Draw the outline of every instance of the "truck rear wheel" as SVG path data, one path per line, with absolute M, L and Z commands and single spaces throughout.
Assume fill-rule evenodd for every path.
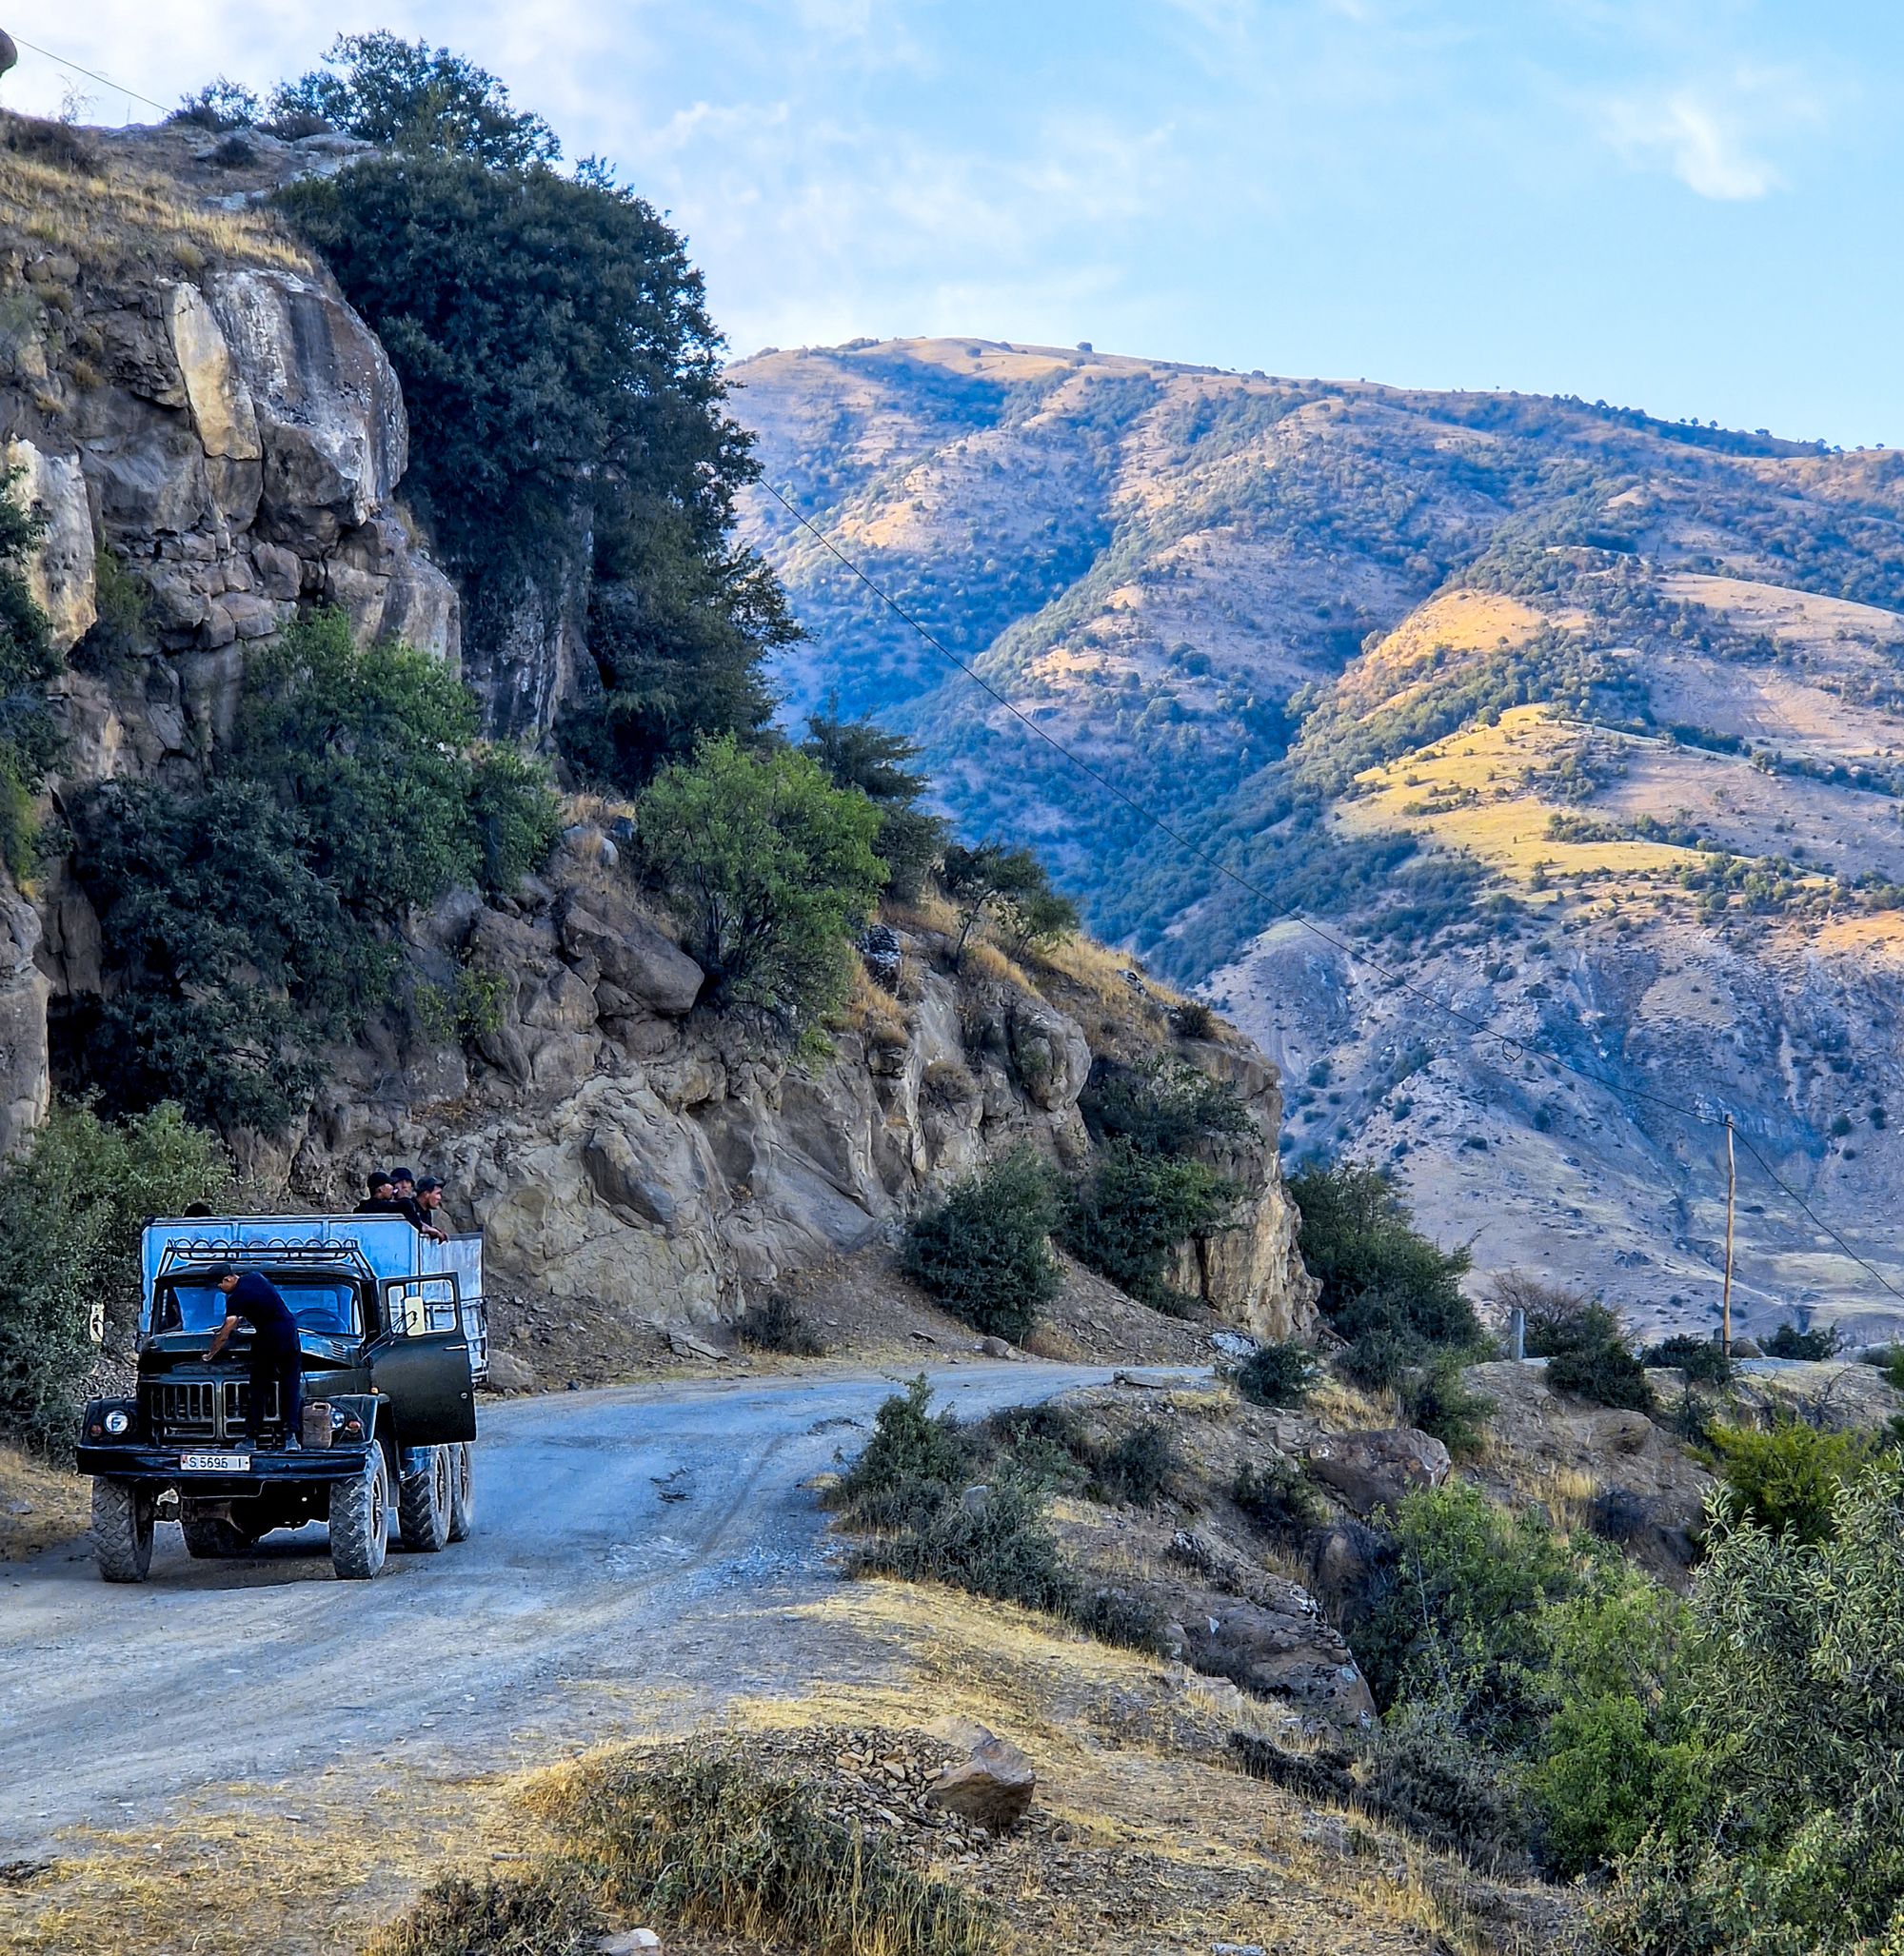
M 236 1510 L 242 1505 L 248 1507 L 256 1504 L 224 1503 L 181 1499 L 180 1521 L 188 1552 L 196 1559 L 220 1559 L 245 1554 L 254 1546 L 258 1534 L 239 1521 Z
M 448 1449 L 451 1456 L 451 1498 L 448 1538 L 452 1543 L 466 1540 L 473 1530 L 474 1504 L 473 1492 L 473 1445 L 466 1440 Z
M 401 1537 L 406 1548 L 422 1552 L 439 1552 L 449 1538 L 452 1492 L 451 1448 L 442 1445 L 411 1451 L 405 1457 L 410 1463 L 401 1474 L 399 1486 L 399 1517 Z
M 90 1534 L 101 1577 L 108 1582 L 138 1583 L 148 1577 L 152 1549 L 155 1500 L 152 1494 L 130 1482 L 96 1477 L 92 1481 Z
M 382 1447 L 373 1444 L 362 1473 L 332 1484 L 329 1495 L 329 1542 L 333 1570 L 341 1579 L 368 1579 L 374 1577 L 384 1565 L 387 1548 L 389 1494 L 388 1473 Z

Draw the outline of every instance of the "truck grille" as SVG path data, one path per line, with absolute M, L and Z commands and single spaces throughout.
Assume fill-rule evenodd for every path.
M 248 1403 L 248 1380 L 161 1380 L 156 1387 L 155 1436 L 161 1440 L 224 1439 L 243 1432 Z M 268 1423 L 276 1424 L 281 1416 L 276 1384 L 270 1385 L 265 1413 Z

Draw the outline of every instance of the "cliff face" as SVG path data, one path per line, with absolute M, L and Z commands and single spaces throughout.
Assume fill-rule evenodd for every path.
M 392 1013 L 332 1062 L 303 1127 L 286 1137 L 237 1136 L 242 1165 L 259 1188 L 325 1206 L 353 1201 L 365 1167 L 401 1157 L 427 1163 L 451 1180 L 457 1219 L 483 1225 L 502 1290 L 584 1304 L 625 1323 L 719 1318 L 785 1273 L 874 1238 L 924 1194 L 1021 1142 L 1072 1164 L 1089 1148 L 1077 1105 L 1097 1044 L 1109 1035 L 1167 1042 L 1164 1013 L 1133 998 L 1119 1027 L 1012 977 L 957 977 L 942 936 L 902 930 L 899 996 L 871 995 L 821 1066 L 798 1067 L 735 1024 L 696 1009 L 704 975 L 645 907 L 610 835 L 582 823 L 545 872 L 499 907 L 462 893 L 412 923 L 409 948 L 422 991 L 444 1002 L 477 980 L 479 1010 Z M 260 220 L 173 203 L 129 254 L 129 229 L 156 190 L 109 173 L 51 243 L 5 219 L 30 189 L 18 159 L 0 156 L 0 269 L 16 326 L 0 348 L 0 433 L 47 529 L 30 575 L 72 668 L 53 685 L 69 745 L 50 803 L 113 776 L 192 778 L 229 735 L 248 659 L 308 602 L 342 605 L 361 641 L 397 635 L 458 664 L 459 594 L 415 540 L 399 500 L 409 443 L 400 388 L 380 345 L 319 269 Z M 53 1082 L 47 1018 L 102 984 L 97 923 L 68 863 L 53 863 L 27 894 L 0 886 L 0 1153 L 44 1118 Z M 1237 1324 L 1276 1334 L 1309 1322 L 1310 1304 L 1275 1158 L 1280 1106 L 1274 1070 L 1239 1044 L 1183 1050 L 1237 1082 L 1261 1132 L 1222 1165 L 1245 1193 L 1238 1230 L 1184 1255 L 1176 1280 Z M 479 675 L 493 723 L 534 731 L 550 710 L 549 635 L 529 622 L 515 668 Z M 338 161 L 334 138 L 261 155 L 264 180 Z M 191 137 L 173 130 L 146 142 L 178 150 L 170 188 L 192 182 Z M 109 653 L 92 628 L 131 607 L 138 628 Z

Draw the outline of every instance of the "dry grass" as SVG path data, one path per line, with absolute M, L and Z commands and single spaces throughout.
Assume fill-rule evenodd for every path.
M 257 210 L 228 211 L 186 202 L 171 186 L 115 161 L 74 168 L 0 148 L 0 233 L 12 233 L 31 245 L 49 246 L 70 256 L 86 267 L 109 272 L 157 258 L 191 274 L 212 262 L 266 266 L 314 274 L 315 261 L 272 216 Z
M 89 1480 L 11 1449 L 0 1446 L 0 1563 L 21 1560 L 52 1546 L 81 1536 L 89 1525 Z
M 911 1037 L 906 1018 L 898 999 L 874 982 L 862 960 L 854 957 L 848 996 L 826 1019 L 829 1031 L 857 1033 L 870 1044 L 905 1043 Z

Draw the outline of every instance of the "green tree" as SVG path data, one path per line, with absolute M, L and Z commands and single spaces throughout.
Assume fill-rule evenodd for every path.
M 684 946 L 708 974 L 714 1002 L 752 1009 L 792 1036 L 810 1028 L 845 993 L 849 940 L 876 899 L 885 871 L 873 850 L 880 816 L 863 793 L 837 791 L 810 758 L 783 749 L 756 756 L 725 736 L 704 743 L 692 761 L 672 763 L 657 777 L 637 804 L 640 859 L 684 926 Z
M 1061 1276 L 1048 1241 L 1061 1215 L 1049 1172 L 1029 1149 L 1021 1149 L 994 1163 L 916 1216 L 908 1227 L 902 1255 L 902 1270 L 946 1306 L 983 1333 L 1020 1341 L 1034 1324 L 1039 1309 L 1056 1294 Z
M 229 1181 L 229 1162 L 215 1136 L 186 1122 L 176 1107 L 161 1106 L 122 1125 L 103 1120 L 85 1108 L 58 1108 L 18 1158 L 0 1171 L 0 1425 L 54 1453 L 69 1452 L 83 1386 L 98 1356 L 98 1340 L 109 1332 L 124 1334 L 139 1294 L 138 1243 L 145 1219 L 217 1195 Z
M 1183 1302 L 1165 1281 L 1167 1264 L 1176 1245 L 1220 1228 L 1232 1213 L 1235 1191 L 1211 1169 L 1200 1162 L 1144 1155 L 1125 1141 L 1115 1141 L 1100 1151 L 1091 1170 L 1073 1187 L 1066 1203 L 1062 1229 L 1064 1244 L 1084 1263 L 1138 1299 L 1162 1309 L 1179 1309 Z
M 513 109 L 506 88 L 494 75 L 446 49 L 406 42 L 387 30 L 338 36 L 323 58 L 325 66 L 276 89 L 269 104 L 269 120 L 278 123 L 320 123 L 364 140 L 419 155 L 466 158 L 490 168 L 510 168 L 559 159 L 561 146 L 542 117 Z M 230 103 L 248 104 L 255 113 L 255 98 L 222 80 L 187 101 L 187 112 L 207 105 L 222 116 L 216 127 L 233 127 Z
M 681 238 L 650 206 L 590 167 L 568 178 L 529 158 L 500 167 L 459 151 L 378 159 L 287 188 L 284 203 L 387 348 L 404 388 L 414 455 L 406 485 L 464 591 L 466 670 L 502 669 L 526 617 L 542 631 L 584 603 L 600 689 L 572 707 L 558 732 L 565 756 L 586 777 L 630 792 L 709 734 L 758 734 L 771 714 L 760 662 L 798 635 L 778 583 L 760 558 L 733 542 L 735 492 L 757 474 L 751 437 L 725 410 L 718 335 Z
M 1616 1956 L 1889 1956 L 1904 1929 L 1904 1788 L 1896 1768 L 1904 1739 L 1904 1469 L 1894 1455 L 1835 1489 L 1828 1526 L 1815 1542 L 1791 1530 L 1775 1533 L 1721 1499 L 1714 1517 L 1712 1551 L 1695 1585 L 1675 1691 L 1687 1743 L 1702 1762 L 1697 1796 L 1666 1812 L 1621 1867 L 1619 1881 L 1595 1916 L 1596 1946 Z
M 955 961 L 962 960 L 970 935 L 982 918 L 998 919 L 1009 940 L 1024 948 L 1047 933 L 1057 936 L 1076 927 L 1077 911 L 1052 890 L 1045 867 L 1031 851 L 987 840 L 973 848 L 952 843 L 944 848 L 941 877 L 945 893 L 961 913 L 961 930 L 955 945 Z
M 61 669 L 62 662 L 50 640 L 49 623 L 29 588 L 23 562 L 37 545 L 46 526 L 43 515 L 23 505 L 17 494 L 21 471 L 12 469 L 0 478 L 0 859 L 17 876 L 30 867 L 36 830 L 31 802 L 62 748 L 60 737 L 46 698 L 46 682 Z
M 808 716 L 808 737 L 802 749 L 824 768 L 837 787 L 860 789 L 881 811 L 881 829 L 875 849 L 888 868 L 887 896 L 907 900 L 917 896 L 934 863 L 942 858 L 950 835 L 946 823 L 919 805 L 929 785 L 926 777 L 910 768 L 922 750 L 916 743 L 867 720 L 843 721 L 834 695 L 823 713 Z

